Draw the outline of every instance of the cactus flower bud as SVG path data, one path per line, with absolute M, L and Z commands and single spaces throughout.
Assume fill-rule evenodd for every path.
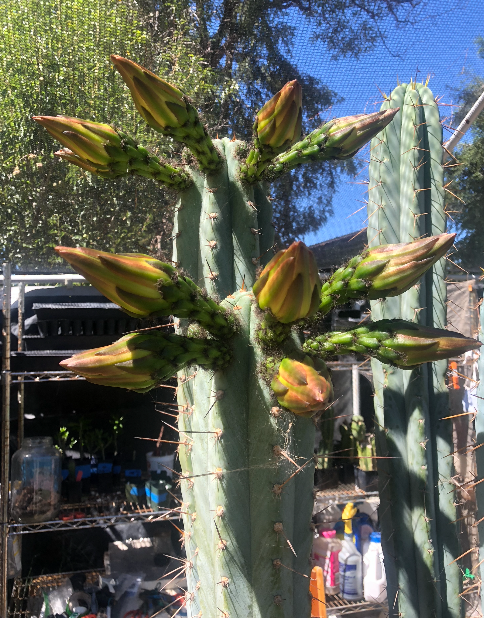
M 455 234 L 442 234 L 437 236 L 425 238 L 409 243 L 383 245 L 366 250 L 363 254 L 352 259 L 342 268 L 338 269 L 322 287 L 320 311 L 327 313 L 335 306 L 344 304 L 352 299 L 362 299 L 366 298 L 372 300 L 400 295 L 418 282 L 425 272 L 442 257 L 453 244 Z
M 55 155 L 92 173 L 105 178 L 115 178 L 130 173 L 154 179 L 174 189 L 183 190 L 188 187 L 191 182 L 191 177 L 186 171 L 180 168 L 162 163 L 158 158 L 136 143 L 132 138 L 108 125 L 75 118 L 59 116 L 54 117 L 42 116 L 32 118 L 46 128 L 53 137 L 67 148 L 56 151 Z
M 219 155 L 198 116 L 197 110 L 192 106 L 187 98 L 181 90 L 165 81 L 150 71 L 129 60 L 117 55 L 112 55 L 111 60 L 122 77 L 129 89 L 137 110 L 150 127 L 161 133 L 187 145 L 198 161 L 203 171 L 210 173 L 219 171 L 222 163 Z
M 58 141 L 68 148 L 71 156 L 71 162 L 75 162 L 75 156 L 83 164 L 93 168 L 107 171 L 109 163 L 116 157 L 115 153 L 124 160 L 130 158 L 123 151 L 121 147 L 121 137 L 113 128 L 106 124 L 93 122 L 72 117 L 58 116 L 53 117 L 45 116 L 36 116 L 32 118 L 44 127 Z M 111 155 L 108 149 L 111 148 Z
M 56 252 L 70 263 L 77 272 L 83 276 L 104 295 L 133 317 L 160 317 L 174 315 L 181 318 L 190 318 L 196 320 L 214 335 L 229 338 L 233 333 L 234 318 L 212 300 L 203 297 L 199 288 L 188 278 L 179 275 L 174 267 L 149 256 L 141 254 L 115 254 L 84 248 L 56 247 Z
M 268 164 L 256 175 L 250 174 L 250 167 L 246 169 L 242 168 L 242 176 L 248 183 L 257 180 L 264 180 L 273 181 L 290 170 L 301 164 L 313 161 L 325 161 L 337 159 L 347 159 L 353 156 L 378 133 L 389 124 L 400 108 L 393 108 L 385 111 L 346 117 L 332 120 L 322 125 L 286 151 L 281 153 Z
M 138 111 L 143 118 L 153 129 L 163 132 L 169 128 L 178 128 L 184 125 L 188 120 L 188 112 L 183 92 L 146 69 L 131 61 L 120 56 L 112 55 L 111 60 L 130 90 L 133 100 Z
M 353 157 L 356 153 L 386 126 L 387 126 L 399 110 L 399 108 L 395 108 L 377 112 L 369 114 L 362 114 L 345 117 L 332 121 L 327 133 L 327 140 L 325 145 L 327 149 L 337 151 L 332 155 L 337 159 L 345 159 Z
M 419 364 L 436 361 L 459 356 L 467 351 L 480 348 L 481 344 L 478 340 L 472 339 L 451 331 L 424 326 L 412 322 L 397 319 L 379 321 L 351 330 L 325 333 L 305 342 L 302 348 L 308 353 L 323 355 L 358 353 L 374 357 L 384 363 L 390 364 L 406 369 L 410 369 Z
M 129 333 L 113 344 L 77 354 L 61 362 L 61 366 L 85 378 L 92 383 L 108 386 L 115 386 L 139 392 L 145 392 L 155 387 L 162 381 L 171 378 L 177 371 L 190 364 L 197 364 L 215 368 L 222 368 L 230 361 L 230 353 L 226 345 L 216 340 L 194 339 L 171 334 L 165 334 L 158 331 L 148 333 Z
M 319 411 L 325 409 L 330 402 L 333 395 L 332 385 L 326 365 L 321 361 L 307 356 L 302 363 L 285 357 L 280 364 L 277 375 L 272 380 L 271 387 L 275 394 L 280 405 L 288 409 L 296 415 L 309 418 Z
M 267 147 L 272 150 L 273 156 L 291 147 L 300 138 L 302 123 L 302 88 L 296 80 L 289 82 L 273 97 L 266 103 L 258 113 L 254 125 L 254 132 L 261 147 Z
M 316 262 L 313 254 L 302 241 L 295 242 L 286 250 L 279 251 L 266 266 L 252 288 L 261 309 L 270 309 L 275 318 L 280 322 L 286 324 L 313 315 L 318 308 L 321 285 Z

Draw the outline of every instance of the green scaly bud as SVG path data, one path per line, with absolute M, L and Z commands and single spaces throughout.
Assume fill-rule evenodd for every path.
M 36 116 L 32 118 L 40 124 L 58 141 L 67 148 L 57 151 L 55 155 L 94 174 L 104 178 L 111 179 L 131 174 L 149 177 L 171 188 L 182 191 L 192 183 L 191 175 L 184 170 L 173 165 L 161 162 L 158 158 L 136 143 L 132 138 L 108 125 L 71 117 L 57 116 Z
M 127 59 L 116 55 L 111 55 L 111 60 L 130 90 L 133 100 L 138 111 L 148 125 L 160 133 L 186 145 L 198 161 L 202 170 L 209 173 L 218 172 L 221 166 L 221 159 L 199 118 L 198 113 L 181 90 L 157 76 L 150 71 Z
M 301 141 L 295 144 L 287 151 L 277 156 L 264 170 L 259 179 L 273 181 L 288 171 L 301 164 L 313 161 L 344 160 L 352 157 L 377 134 L 388 125 L 400 108 L 395 108 L 379 112 L 350 116 L 332 120 L 322 125 Z M 244 178 L 250 182 L 250 178 Z
M 400 295 L 418 282 L 425 272 L 443 256 L 453 244 L 455 234 L 441 234 L 441 235 L 425 238 L 409 243 L 383 245 L 367 250 L 360 255 L 353 258 L 344 266 L 336 271 L 324 284 L 321 291 L 321 303 L 319 309 L 324 315 L 336 306 L 344 304 L 353 299 L 366 299 L 373 300 Z
M 115 254 L 84 248 L 55 247 L 56 252 L 70 263 L 77 272 L 83 276 L 105 296 L 118 305 L 131 316 L 140 318 L 151 317 L 166 317 L 172 315 L 181 318 L 190 318 L 199 322 L 202 327 L 217 337 L 229 337 L 234 334 L 235 318 L 225 309 L 203 294 L 196 284 L 187 277 L 181 276 L 172 265 L 160 261 L 147 255 L 139 254 Z
M 402 320 L 396 319 L 378 321 L 353 330 L 329 332 L 307 340 L 302 347 L 306 352 L 326 356 L 338 354 L 358 353 L 376 358 L 383 363 L 390 364 L 405 369 L 411 369 L 420 364 L 459 356 L 467 351 L 480 348 L 482 342 L 447 330 L 428 327 Z
M 231 354 L 227 345 L 217 340 L 196 339 L 154 331 L 147 333 L 130 333 L 111 345 L 79 353 L 60 363 L 64 368 L 84 377 L 90 382 L 101 385 L 120 387 L 139 392 L 146 392 L 175 375 L 178 371 L 189 365 L 199 365 L 215 369 L 222 369 L 230 362 Z

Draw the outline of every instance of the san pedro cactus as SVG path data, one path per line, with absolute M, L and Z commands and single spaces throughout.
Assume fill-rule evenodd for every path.
M 93 129 L 86 121 L 58 118 L 36 117 L 72 154 L 61 151 L 61 157 L 102 175 L 152 172 L 153 179 L 173 188 L 173 179 L 189 176 L 190 186 L 178 189 L 172 265 L 144 255 L 109 255 L 96 250 L 58 248 L 58 252 L 100 290 L 130 314 L 147 317 L 173 314 L 177 320 L 176 334 L 130 334 L 111 346 L 77 355 L 63 364 L 94 382 L 144 390 L 177 371 L 178 425 L 181 441 L 178 452 L 182 470 L 179 480 L 183 496 L 184 544 L 186 552 L 187 605 L 190 618 L 309 618 L 311 601 L 309 590 L 315 425 L 313 416 L 325 412 L 333 389 L 320 350 L 302 351 L 302 326 L 319 335 L 317 309 L 323 303 L 313 255 L 299 242 L 272 258 L 274 231 L 267 182 L 304 162 L 349 158 L 393 119 L 396 109 L 331 121 L 297 143 L 301 112 L 299 88 L 292 82 L 258 114 L 253 145 L 226 138 L 212 141 L 189 100 L 181 91 L 131 61 L 115 56 L 112 60 L 129 87 L 138 110 L 149 126 L 187 146 L 194 158 L 193 164 L 153 161 L 149 153 L 136 164 L 140 149 L 124 134 L 116 145 L 128 159 L 113 150 L 111 129 Z M 432 263 L 436 242 L 430 242 L 420 258 Z M 93 144 L 79 149 L 74 133 Z M 164 165 L 171 178 L 165 181 L 158 167 Z M 98 155 L 103 147 L 108 157 Z
M 459 595 L 462 579 L 457 559 L 459 555 L 452 475 L 452 424 L 443 419 L 450 415 L 445 379 L 448 362 L 439 360 L 434 363 L 407 370 L 373 361 L 378 455 L 389 458 L 378 460 L 381 506 L 382 542 L 385 556 L 390 616 L 452 618 L 461 617 L 462 607 Z M 409 243 L 430 235 L 445 238 L 446 216 L 444 210 L 442 127 L 433 94 L 425 84 L 400 84 L 383 103 L 381 111 L 400 108 L 393 122 L 374 138 L 371 147 L 368 216 L 368 242 L 370 248 L 384 244 Z M 373 320 L 402 318 L 414 323 L 418 329 L 444 328 L 446 323 L 446 287 L 443 260 L 438 260 L 417 285 L 400 296 L 371 303 Z M 461 354 L 466 345 L 454 353 Z

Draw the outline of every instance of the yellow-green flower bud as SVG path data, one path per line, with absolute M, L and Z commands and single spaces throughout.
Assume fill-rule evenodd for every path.
M 253 287 L 254 294 L 261 309 L 269 309 L 278 321 L 286 324 L 313 315 L 318 308 L 321 285 L 316 261 L 313 254 L 304 243 L 299 241 L 294 243 L 286 250 L 279 251 L 266 266 Z

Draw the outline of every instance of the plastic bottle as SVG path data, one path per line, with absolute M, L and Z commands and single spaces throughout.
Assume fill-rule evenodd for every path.
M 352 503 L 348 503 L 343 511 L 342 518 L 345 525 L 344 538 L 342 544 L 342 548 L 339 554 L 339 561 L 340 583 L 341 595 L 345 600 L 356 601 L 363 599 L 362 557 L 355 545 L 352 530 L 352 519 L 355 515 L 357 510 Z
M 338 555 L 341 550 L 341 541 L 337 539 L 335 530 L 320 530 L 320 536 L 315 539 L 313 543 L 313 566 L 320 566 L 323 572 L 325 589 L 326 593 L 330 595 L 338 594 L 340 592 Z
M 364 562 L 366 566 L 366 574 L 363 581 L 364 593 L 365 600 L 371 602 L 383 602 L 387 599 L 386 584 L 386 577 L 381 544 L 381 533 L 377 532 L 373 532 L 370 536 L 370 545 L 367 553 L 364 558 Z

